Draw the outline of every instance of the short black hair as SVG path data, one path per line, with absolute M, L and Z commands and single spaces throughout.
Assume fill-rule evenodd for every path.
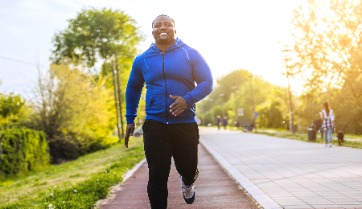
M 154 22 L 158 17 L 165 16 L 171 19 L 173 24 L 174 24 L 175 27 L 175 23 L 174 19 L 169 16 L 165 14 L 160 14 L 162 15 L 158 15 L 152 22 L 152 27 L 153 29 Z

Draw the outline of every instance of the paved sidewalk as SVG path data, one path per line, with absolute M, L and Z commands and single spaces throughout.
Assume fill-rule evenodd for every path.
M 228 172 L 235 179 L 249 192 L 260 205 L 266 209 L 278 209 L 282 208 L 289 209 L 324 208 L 328 209 L 337 208 L 357 208 L 362 209 L 362 150 L 344 147 L 334 146 L 330 148 L 326 148 L 323 144 L 305 142 L 255 134 L 228 131 L 209 128 L 200 128 L 201 138 L 201 143 Z
M 237 183 L 231 178 L 226 173 L 217 163 L 209 153 L 200 145 L 199 150 L 199 166 L 200 174 L 195 184 L 196 186 L 196 199 L 193 205 L 187 205 L 182 198 L 180 182 L 179 181 L 178 174 L 174 166 L 172 166 L 168 184 L 169 191 L 168 204 L 168 209 L 226 209 L 257 209 L 259 208 L 249 195 L 248 197 L 244 190 L 239 189 Z M 140 166 L 122 185 L 117 187 L 111 198 L 110 198 L 99 207 L 102 209 L 150 209 L 146 188 L 147 190 L 148 172 L 147 163 L 140 163 Z

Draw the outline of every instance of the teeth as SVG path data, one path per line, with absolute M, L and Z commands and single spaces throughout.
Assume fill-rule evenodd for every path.
M 163 38 L 167 38 L 168 36 L 168 34 L 166 33 L 160 33 L 160 37 Z

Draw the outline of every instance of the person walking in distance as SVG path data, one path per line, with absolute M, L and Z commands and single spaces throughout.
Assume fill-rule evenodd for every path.
M 220 130 L 221 123 L 221 119 L 219 115 L 218 114 L 216 122 L 217 124 L 218 130 Z
M 228 119 L 225 115 L 223 118 L 222 124 L 224 128 L 225 131 L 228 123 Z
M 143 125 L 144 149 L 149 170 L 149 177 L 147 191 L 152 209 L 162 209 L 167 208 L 168 189 L 167 185 L 172 157 L 175 162 L 175 166 L 180 175 L 181 189 L 184 200 L 188 204 L 192 204 L 195 199 L 195 188 L 194 184 L 198 175 L 198 156 L 199 130 L 196 121 L 196 113 L 195 104 L 203 99 L 213 91 L 213 80 L 210 68 L 205 60 L 197 50 L 189 46 L 176 36 L 175 21 L 167 15 L 161 14 L 152 21 L 152 32 L 155 42 L 145 51 L 134 59 L 126 89 L 126 116 L 127 124 L 125 140 L 125 146 L 128 147 L 129 137 L 133 135 L 140 97 L 144 84 L 146 88 L 146 119 Z
M 334 127 L 334 120 L 335 120 L 333 111 L 330 107 L 329 103 L 327 102 L 326 102 L 323 104 L 324 108 L 320 114 L 322 121 L 322 128 L 324 139 L 325 147 L 329 146 L 330 148 L 332 145 L 332 134 Z

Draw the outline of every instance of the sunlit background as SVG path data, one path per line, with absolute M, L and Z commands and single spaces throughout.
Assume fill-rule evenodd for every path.
M 37 83 L 38 69 L 45 72 L 49 67 L 49 58 L 52 45 L 51 41 L 55 33 L 64 30 L 68 24 L 67 20 L 75 18 L 82 9 L 97 8 L 110 8 L 114 10 L 121 10 L 136 20 L 142 33 L 146 35 L 146 39 L 139 47 L 140 51 L 146 49 L 153 40 L 151 33 L 151 22 L 158 14 L 167 14 L 175 19 L 178 36 L 190 45 L 199 50 L 209 63 L 212 69 L 215 79 L 237 69 L 245 69 L 256 75 L 260 75 L 264 79 L 275 84 L 286 86 L 287 80 L 283 73 L 284 69 L 283 56 L 281 51 L 290 38 L 290 22 L 293 7 L 297 1 L 280 0 L 270 1 L 266 0 L 244 1 L 226 0 L 222 1 L 192 0 L 176 1 L 156 0 L 152 1 L 146 0 L 80 0 L 76 1 L 70 0 L 16 0 L 16 1 L 0 1 L 0 23 L 2 31 L 0 35 L 0 92 L 15 92 L 29 98 Z M 292 91 L 300 91 L 299 83 L 294 83 Z
M 320 114 L 322 110 L 333 110 L 334 118 L 333 135 L 346 136 L 344 144 L 340 139 L 338 145 L 361 149 L 362 126 L 362 0 L 238 0 L 213 1 L 209 0 L 87 0 L 1 0 L 0 8 L 0 207 L 19 208 L 28 208 L 30 203 L 35 208 L 58 208 L 68 204 L 66 208 L 93 207 L 96 200 L 103 197 L 110 184 L 116 184 L 122 175 L 119 171 L 126 171 L 131 162 L 140 162 L 134 156 L 142 157 L 132 148 L 125 152 L 117 148 L 117 155 L 123 160 L 109 160 L 113 154 L 107 155 L 107 163 L 97 170 L 103 174 L 94 176 L 92 172 L 97 172 L 91 161 L 99 157 L 83 158 L 79 161 L 92 171 L 70 174 L 67 163 L 65 176 L 49 165 L 72 161 L 84 155 L 107 149 L 125 142 L 125 132 L 127 125 L 125 118 L 125 88 L 134 56 L 148 48 L 153 41 L 151 34 L 151 24 L 155 17 L 166 13 L 176 21 L 177 35 L 185 42 L 199 51 L 205 58 L 211 67 L 216 83 L 213 91 L 196 105 L 196 118 L 201 126 L 244 132 L 254 132 L 320 143 L 325 143 L 318 133 L 323 133 L 322 123 L 328 124 L 328 117 L 323 121 Z M 143 90 L 138 107 L 135 135 L 141 135 L 147 101 Z M 53 175 L 54 171 L 66 181 L 88 176 L 94 180 L 75 187 L 73 183 L 65 183 Z M 324 107 L 324 102 L 329 102 L 330 109 Z M 130 158 L 123 158 L 123 153 L 129 153 Z M 138 142 L 131 137 L 131 146 Z M 30 178 L 21 179 L 27 176 L 29 170 Z

